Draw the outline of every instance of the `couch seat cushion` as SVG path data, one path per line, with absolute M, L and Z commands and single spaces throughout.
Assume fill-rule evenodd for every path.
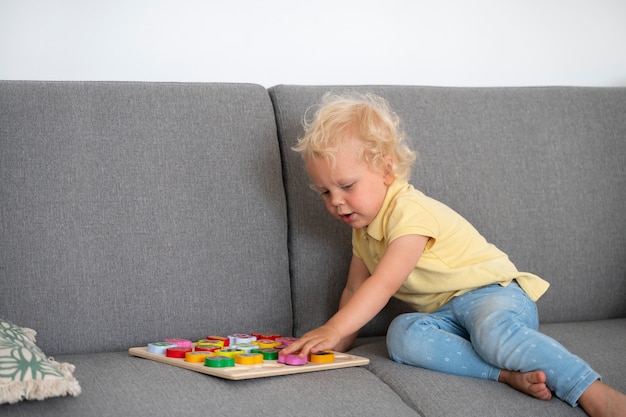
M 555 397 L 546 402 L 538 400 L 514 390 L 503 383 L 450 375 L 396 363 L 388 358 L 384 337 L 362 339 L 350 353 L 370 358 L 370 370 L 391 387 L 408 404 L 422 415 L 430 417 L 476 416 L 485 417 L 513 417 L 546 416 L 552 417 L 567 416 L 586 416 L 581 408 L 573 408 Z M 556 323 L 541 325 L 541 331 L 559 341 L 571 351 L 584 359 L 602 375 L 604 382 L 623 392 L 626 392 L 626 381 L 622 378 L 626 371 L 626 360 L 623 354 L 623 348 L 626 344 L 626 319 L 609 320 L 573 323 Z
M 83 392 L 79 397 L 51 399 L 44 403 L 28 402 L 0 408 L 0 413 L 3 417 L 16 416 L 135 416 L 176 415 L 244 415 L 263 413 L 274 417 L 299 415 L 316 416 L 377 416 L 386 415 L 415 417 L 419 415 L 403 402 L 398 395 L 365 368 L 359 367 L 276 377 L 237 381 L 226 380 L 152 361 L 131 356 L 126 352 L 75 355 L 59 358 L 76 364 L 76 376 L 81 382 Z

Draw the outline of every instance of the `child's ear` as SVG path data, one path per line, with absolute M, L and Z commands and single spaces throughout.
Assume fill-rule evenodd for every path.
M 384 157 L 384 168 L 383 172 L 384 176 L 383 177 L 385 185 L 389 186 L 395 180 L 394 167 L 394 162 L 393 158 L 389 155 L 388 155 Z

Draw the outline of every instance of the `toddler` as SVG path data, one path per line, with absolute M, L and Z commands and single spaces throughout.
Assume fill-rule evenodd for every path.
M 344 97 L 327 96 L 294 149 L 301 154 L 314 188 L 318 191 L 330 213 L 353 229 L 352 241 L 353 251 L 346 285 L 341 296 L 338 312 L 322 326 L 309 332 L 281 352 L 287 354 L 299 351 L 302 356 L 324 349 L 347 350 L 361 328 L 382 310 L 392 296 L 409 304 L 416 312 L 398 316 L 390 325 L 387 335 L 388 351 L 393 361 L 448 373 L 500 381 L 541 400 L 549 400 L 553 394 L 573 406 L 579 405 L 591 416 L 626 416 L 626 396 L 602 383 L 598 374 L 583 360 L 567 351 L 562 345 L 538 331 L 538 318 L 535 302 L 550 285 L 538 276 L 517 270 L 505 253 L 486 241 L 468 221 L 447 206 L 426 196 L 409 184 L 410 170 L 416 155 L 405 145 L 403 134 L 398 131 L 398 119 L 383 99 L 372 95 Z

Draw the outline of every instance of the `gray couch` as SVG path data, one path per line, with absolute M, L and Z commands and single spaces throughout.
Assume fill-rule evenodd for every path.
M 229 381 L 131 356 L 126 349 L 171 337 L 199 339 L 207 335 L 269 330 L 296 337 L 325 321 L 335 310 L 346 275 L 350 251 L 350 229 L 328 216 L 319 198 L 311 191 L 300 157 L 289 149 L 301 133 L 302 114 L 328 90 L 343 91 L 349 87 L 279 86 L 268 89 L 252 84 L 78 82 L 0 82 L 0 317 L 38 331 L 37 346 L 58 361 L 72 363 L 83 392 L 78 396 L 0 405 L 1 416 L 132 416 L 268 414 L 278 416 L 584 416 L 584 412 L 555 399 L 543 403 L 498 383 L 441 374 L 390 362 L 383 342 L 387 324 L 407 307 L 392 300 L 384 311 L 363 329 L 351 352 L 370 358 L 370 366 L 242 381 Z M 626 123 L 626 88 L 450 88 L 383 86 L 351 87 L 384 95 L 402 119 L 412 145 L 420 154 L 412 179 L 417 188 L 457 209 L 521 268 L 535 273 L 552 282 L 550 290 L 538 303 L 543 330 L 592 364 L 608 384 L 626 392 Z

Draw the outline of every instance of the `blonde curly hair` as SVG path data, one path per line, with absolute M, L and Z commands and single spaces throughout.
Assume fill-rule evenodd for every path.
M 409 179 L 412 165 L 416 158 L 416 153 L 405 144 L 405 134 L 399 128 L 400 121 L 396 113 L 391 110 L 386 100 L 374 94 L 361 94 L 337 95 L 326 93 L 310 121 L 304 120 L 305 134 L 292 149 L 300 154 L 306 162 L 314 159 L 323 158 L 333 161 L 340 145 L 356 136 L 362 144 L 359 148 L 359 157 L 375 169 L 383 172 L 387 169 L 389 158 L 393 161 L 391 171 L 396 178 Z

